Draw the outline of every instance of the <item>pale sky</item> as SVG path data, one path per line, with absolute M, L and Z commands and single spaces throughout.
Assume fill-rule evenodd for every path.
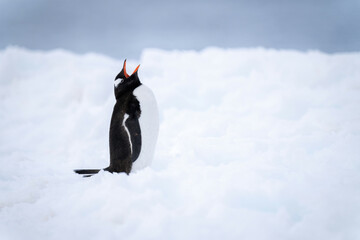
M 257 47 L 284 49 L 310 50 L 317 49 L 328 53 L 339 52 L 360 51 L 360 0 L 248 0 L 216 1 L 212 0 L 152 1 L 127 1 L 105 0 L 99 1 L 91 0 L 83 1 L 63 0 L 59 1 L 37 0 L 0 0 L 0 50 L 10 45 L 15 45 L 32 49 L 48 50 L 58 48 L 62 48 L 79 53 L 96 52 L 115 57 L 127 57 L 138 58 L 143 48 L 182 49 L 186 50 L 190 49 L 199 50 L 209 46 L 214 46 L 226 48 Z

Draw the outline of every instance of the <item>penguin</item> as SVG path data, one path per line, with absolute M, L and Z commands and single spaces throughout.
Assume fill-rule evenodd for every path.
M 128 75 L 126 69 L 126 58 L 122 69 L 115 78 L 114 83 L 114 91 L 116 102 L 114 106 L 110 124 L 109 137 L 110 165 L 102 170 L 119 173 L 122 172 L 129 174 L 150 165 L 153 157 L 157 139 L 159 127 L 158 110 L 156 100 L 151 90 L 140 82 L 138 75 L 139 64 L 131 75 Z M 78 169 L 74 172 L 81 174 L 85 177 L 89 177 L 97 173 L 102 169 Z

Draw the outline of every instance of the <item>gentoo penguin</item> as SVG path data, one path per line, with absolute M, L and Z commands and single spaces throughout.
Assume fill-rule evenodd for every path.
M 116 101 L 111 118 L 109 134 L 110 160 L 110 165 L 102 170 L 112 172 L 124 172 L 127 174 L 143 168 L 149 165 L 152 160 L 157 139 L 159 125 L 157 104 L 154 96 L 151 90 L 140 82 L 138 75 L 139 65 L 130 76 L 126 71 L 126 59 L 119 74 L 115 77 L 114 90 Z M 101 169 L 80 169 L 74 171 L 87 177 L 91 176 L 99 172 Z

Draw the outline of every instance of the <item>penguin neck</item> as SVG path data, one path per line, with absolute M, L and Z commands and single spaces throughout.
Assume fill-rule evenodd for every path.
M 127 99 L 131 94 L 132 96 L 133 91 L 138 87 L 142 85 L 142 84 L 139 80 L 136 84 L 126 91 L 122 92 L 117 92 L 117 90 L 115 86 L 114 89 L 116 101 L 123 101 Z
M 131 96 L 133 91 L 128 91 L 124 93 L 117 97 L 116 100 L 117 103 L 125 103 L 130 96 Z

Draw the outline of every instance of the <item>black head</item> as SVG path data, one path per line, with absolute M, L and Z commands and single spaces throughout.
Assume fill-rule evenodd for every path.
M 123 95 L 129 92 L 131 92 L 136 88 L 141 85 L 141 83 L 138 77 L 138 70 L 140 66 L 139 64 L 133 73 L 129 76 L 126 71 L 126 60 L 125 60 L 123 65 L 123 69 L 121 71 L 115 78 L 115 87 L 114 85 L 115 95 L 116 99 L 120 98 Z

